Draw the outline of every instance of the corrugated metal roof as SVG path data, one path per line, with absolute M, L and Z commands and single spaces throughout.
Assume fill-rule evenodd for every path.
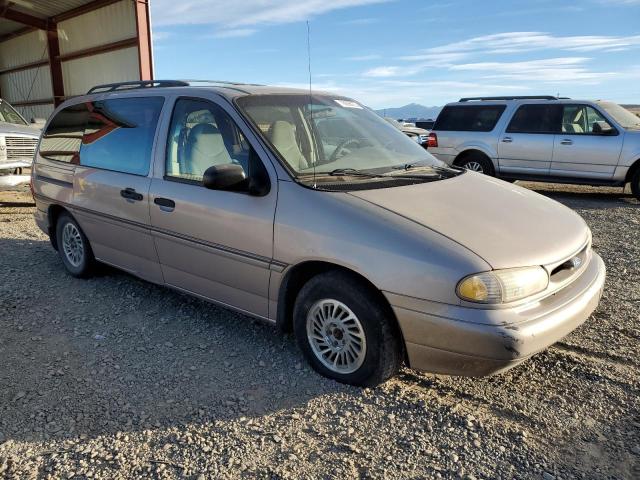
M 90 3 L 94 0 L 12 0 L 11 9 L 40 18 L 44 19 L 58 15 Z
M 12 0 L 9 7 L 16 12 L 27 14 L 41 19 L 45 19 L 60 15 L 74 9 L 91 3 L 94 0 Z M 0 35 L 8 34 L 26 27 L 23 24 L 9 20 L 5 18 L 0 18 Z

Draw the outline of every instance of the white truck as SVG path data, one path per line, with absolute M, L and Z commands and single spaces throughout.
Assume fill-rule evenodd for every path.
M 44 120 L 33 119 L 30 124 L 5 100 L 0 99 L 0 189 L 14 186 L 29 182 L 30 176 L 23 171 L 31 166 Z

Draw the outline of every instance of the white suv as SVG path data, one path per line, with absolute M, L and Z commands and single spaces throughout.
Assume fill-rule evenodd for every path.
M 619 105 L 609 101 L 583 101 L 547 96 L 535 97 L 491 97 L 465 98 L 445 106 L 436 121 L 429 139 L 429 152 L 446 163 L 510 180 L 528 180 L 595 185 L 624 186 L 630 182 L 634 196 L 640 199 L 640 118 Z

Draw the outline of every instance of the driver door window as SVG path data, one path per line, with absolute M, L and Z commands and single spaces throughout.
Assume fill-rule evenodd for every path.
M 567 134 L 600 134 L 604 131 L 611 129 L 611 126 L 603 115 L 592 107 L 584 105 L 566 105 L 563 110 L 562 133 Z
M 250 147 L 243 134 L 228 114 L 218 106 L 212 103 L 188 99 L 181 99 L 176 102 L 169 133 L 165 169 L 165 178 L 200 183 L 206 170 L 212 166 L 218 166 L 226 164 L 239 164 L 248 172 Z

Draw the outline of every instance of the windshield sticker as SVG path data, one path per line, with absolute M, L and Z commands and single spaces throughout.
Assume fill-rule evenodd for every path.
M 351 108 L 362 109 L 363 107 L 358 104 L 358 103 L 354 101 L 342 100 L 335 99 L 334 101 L 339 105 L 345 108 Z

